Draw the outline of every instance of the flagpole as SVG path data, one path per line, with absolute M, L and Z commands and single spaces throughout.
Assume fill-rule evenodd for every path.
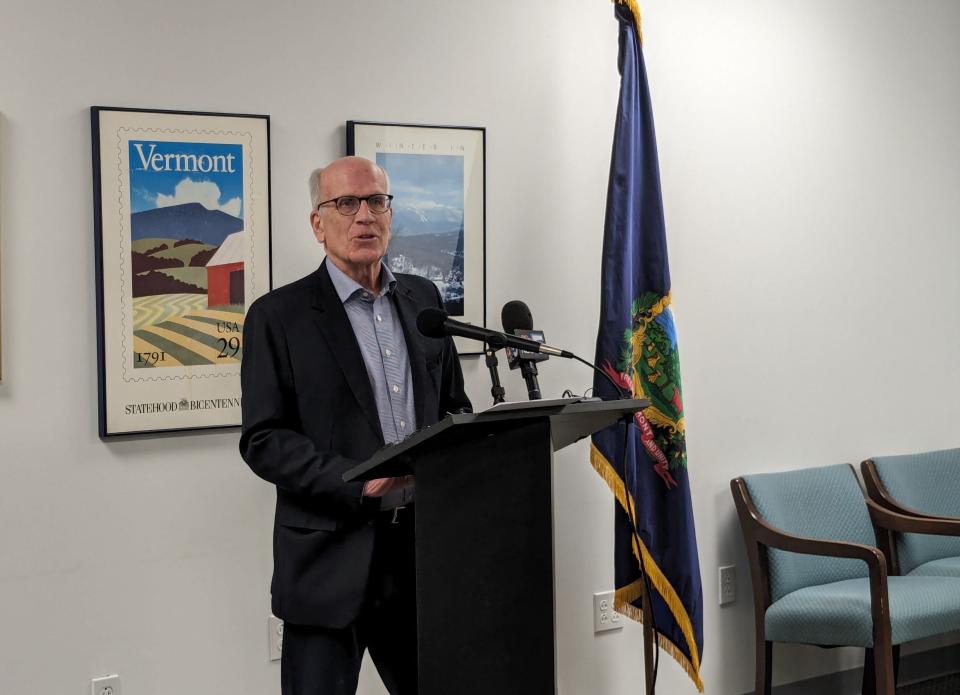
M 644 655 L 646 695 L 655 695 L 657 672 L 655 665 L 656 634 L 650 590 L 650 580 L 644 560 L 643 554 L 640 550 L 641 540 L 637 523 L 635 508 L 631 501 L 628 510 L 633 528 L 635 556 L 638 564 L 640 574 L 639 581 L 640 585 L 641 617 Z M 632 425 L 632 420 L 625 423 L 627 432 Z
M 641 569 L 644 575 L 642 583 L 643 627 L 644 660 L 645 666 L 645 675 L 646 695 L 654 695 L 655 691 L 654 653 L 654 637 L 652 607 L 648 588 L 649 584 L 646 577 L 645 569 Z
M 649 580 L 641 554 L 637 559 L 640 567 L 641 579 L 642 623 L 642 631 L 645 673 L 645 689 L 646 695 L 655 695 L 656 674 L 654 668 L 654 660 L 655 638 L 653 626 L 653 614 L 649 586 Z M 643 43 L 642 21 L 640 9 L 637 0 L 613 0 L 617 3 L 627 5 L 633 14 L 635 27 L 639 44 Z M 636 521 L 634 518 L 634 532 L 637 533 Z

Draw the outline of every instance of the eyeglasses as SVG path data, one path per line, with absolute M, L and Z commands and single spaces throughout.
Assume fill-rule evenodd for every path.
M 386 194 L 373 194 L 365 197 L 351 196 L 353 195 L 342 196 L 319 203 L 317 208 L 333 203 L 341 215 L 348 216 L 354 215 L 359 211 L 361 202 L 366 200 L 369 210 L 374 213 L 379 214 L 384 213 L 391 208 L 391 202 L 394 195 Z

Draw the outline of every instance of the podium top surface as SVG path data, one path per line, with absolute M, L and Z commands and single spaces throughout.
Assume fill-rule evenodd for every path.
M 347 471 L 342 478 L 347 482 L 408 475 L 412 472 L 411 464 L 418 455 L 468 443 L 472 438 L 489 434 L 540 419 L 549 419 L 553 449 L 557 451 L 595 432 L 610 426 L 649 405 L 648 399 L 624 399 L 603 401 L 594 399 L 573 398 L 536 401 L 502 403 L 477 413 L 449 414 L 440 422 L 417 431 L 400 443 L 387 445 L 379 450 L 369 459 Z

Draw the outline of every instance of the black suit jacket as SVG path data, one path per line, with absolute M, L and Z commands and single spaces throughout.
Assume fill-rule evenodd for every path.
M 359 614 L 368 578 L 374 535 L 372 521 L 380 501 L 362 498 L 362 483 L 343 483 L 342 473 L 371 456 L 384 443 L 371 384 L 351 325 L 330 278 L 325 261 L 318 270 L 303 279 L 270 292 L 253 303 L 246 314 L 241 375 L 243 416 L 240 454 L 255 473 L 277 487 L 274 535 L 274 571 L 271 589 L 273 614 L 294 623 L 338 628 L 350 624 Z M 422 308 L 443 306 L 434 283 L 417 276 L 398 274 L 394 298 L 406 340 L 411 367 L 417 427 L 433 424 L 447 413 L 469 408 L 457 354 L 451 339 L 426 338 L 416 329 L 416 316 Z

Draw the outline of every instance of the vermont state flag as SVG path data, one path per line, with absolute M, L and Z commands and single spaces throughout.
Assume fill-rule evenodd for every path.
M 619 67 L 621 83 L 608 189 L 602 260 L 600 321 L 595 362 L 623 388 L 651 405 L 637 413 L 625 432 L 622 423 L 592 435 L 591 462 L 616 495 L 615 581 L 617 610 L 632 618 L 641 620 L 643 571 L 648 577 L 655 628 L 661 649 L 671 654 L 685 669 L 701 692 L 700 663 L 703 644 L 702 620 L 703 614 L 702 591 L 689 485 L 677 339 L 671 309 L 671 288 L 654 126 L 639 36 L 639 17 L 634 0 L 618 0 L 615 9 L 619 25 Z M 610 399 L 620 396 L 604 378 L 595 376 L 594 393 Z

